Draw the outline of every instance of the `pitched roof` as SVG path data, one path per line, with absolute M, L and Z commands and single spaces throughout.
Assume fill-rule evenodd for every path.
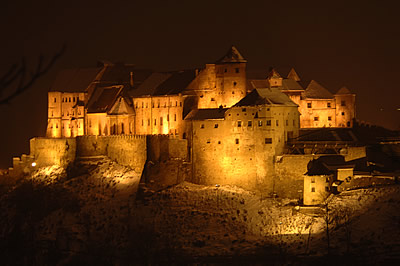
M 236 104 L 235 103 L 234 107 L 245 106 L 268 105 L 274 105 L 293 106 L 297 106 L 287 95 L 283 93 L 277 88 L 256 88 Z
M 343 95 L 354 94 L 346 87 L 344 86 L 338 90 L 335 94 L 336 95 Z
M 153 71 L 146 69 L 137 69 L 134 65 L 121 63 L 116 63 L 114 64 L 109 64 L 105 66 L 105 70 L 100 80 L 101 83 L 105 85 L 114 85 L 118 84 L 125 85 L 126 87 L 130 86 L 131 80 L 131 72 L 132 74 L 134 88 L 141 84 L 144 80 L 148 78 Z
M 109 111 L 112 106 L 120 93 L 122 90 L 122 86 L 117 86 L 119 87 L 98 87 L 98 93 L 92 97 L 91 101 L 89 104 L 88 109 L 88 113 L 103 113 Z
M 295 72 L 294 68 L 291 68 L 291 69 L 287 76 L 288 79 L 291 79 L 295 81 L 300 81 L 300 78 L 296 71 Z
M 219 119 L 224 119 L 225 112 L 229 109 L 227 108 L 210 108 L 208 109 L 201 109 L 193 110 L 186 116 L 185 120 L 211 120 L 216 119 L 221 120 Z
M 240 53 L 235 46 L 232 45 L 228 51 L 223 57 L 216 61 L 217 64 L 224 63 L 246 63 L 247 61 Z
M 149 95 L 153 96 L 168 95 L 175 95 L 180 93 L 192 82 L 195 77 L 195 70 L 185 70 L 173 72 L 154 73 L 147 78 L 138 88 L 130 91 L 130 95 L 133 97 L 139 97 Z
M 296 81 L 293 79 L 283 79 L 282 81 L 282 85 L 281 89 L 283 90 L 296 91 L 304 91 L 303 87 Z
M 61 71 L 57 74 L 56 78 L 51 87 L 49 91 L 72 92 L 85 92 L 89 86 L 95 79 L 102 69 L 100 66 L 96 68 L 88 68 L 66 69 Z
M 270 87 L 269 84 L 268 80 L 264 79 L 257 79 L 259 80 L 253 79 L 255 80 L 249 80 L 249 85 L 252 87 L 249 89 L 264 88 L 268 88 Z
M 281 78 L 281 76 L 277 71 L 277 70 L 273 68 L 269 71 L 268 78 Z
M 333 94 L 329 92 L 329 91 L 314 80 L 312 80 L 306 89 L 304 94 L 307 98 L 322 99 L 330 99 L 334 98 Z

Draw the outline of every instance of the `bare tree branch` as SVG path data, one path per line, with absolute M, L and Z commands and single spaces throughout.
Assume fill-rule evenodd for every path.
M 44 65 L 44 61 L 45 59 L 43 55 L 40 55 L 38 63 L 34 72 L 31 73 L 29 80 L 26 81 L 26 76 L 27 68 L 25 59 L 23 58 L 21 63 L 19 65 L 15 64 L 11 66 L 9 70 L 0 78 L 0 104 L 7 104 L 16 97 L 27 90 L 42 76 L 48 72 L 55 63 L 63 54 L 65 52 L 66 46 L 64 45 L 50 60 L 47 64 Z M 6 96 L 6 90 L 10 88 L 13 84 L 17 84 L 15 89 L 12 89 Z

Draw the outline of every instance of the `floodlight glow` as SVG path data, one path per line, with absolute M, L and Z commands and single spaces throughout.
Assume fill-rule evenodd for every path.
M 32 162 L 31 166 L 32 164 L 32 167 L 35 167 L 37 165 L 36 162 Z

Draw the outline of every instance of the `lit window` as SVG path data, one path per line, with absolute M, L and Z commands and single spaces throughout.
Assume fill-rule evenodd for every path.
M 242 126 L 242 121 L 239 120 L 237 123 L 237 126 L 240 127 Z
M 262 125 L 262 121 L 260 119 L 258 122 L 258 126 L 261 127 Z
M 248 121 L 248 127 L 252 127 L 252 121 Z
M 307 103 L 307 108 L 312 108 L 312 103 Z
M 265 138 L 265 144 L 272 144 L 272 138 Z

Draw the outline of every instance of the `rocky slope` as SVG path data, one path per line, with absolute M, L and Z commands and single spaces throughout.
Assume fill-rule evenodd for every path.
M 329 199 L 327 216 L 325 208 L 296 208 L 296 202 L 288 199 L 272 199 L 232 186 L 213 187 L 196 185 L 186 182 L 155 192 L 139 184 L 141 174 L 103 158 L 89 158 L 67 169 L 52 167 L 39 169 L 30 175 L 17 180 L 10 180 L 5 176 L 1 176 L 0 222 L 1 252 L 6 265 L 21 264 L 47 264 L 70 265 L 79 263 L 103 265 L 177 262 L 208 262 L 263 263 L 268 262 L 277 264 L 286 263 L 306 264 L 326 260 L 329 251 L 329 262 L 336 263 L 350 260 L 370 264 L 398 261 L 400 252 L 400 215 L 398 211 L 400 204 L 400 189 L 398 185 L 348 191 Z M 326 231 L 327 223 L 329 230 L 329 250 Z

